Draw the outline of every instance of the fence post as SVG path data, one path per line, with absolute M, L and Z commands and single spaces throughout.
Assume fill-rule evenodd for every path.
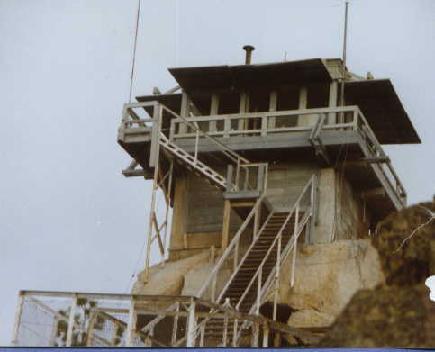
M 77 301 L 78 297 L 76 293 L 73 298 L 72 304 L 71 304 L 69 316 L 67 330 L 66 343 L 66 347 L 71 347 L 73 334 L 74 324 L 75 313 L 77 305 Z

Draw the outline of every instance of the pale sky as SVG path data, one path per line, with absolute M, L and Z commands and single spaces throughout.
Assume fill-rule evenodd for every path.
M 18 289 L 125 292 L 130 289 L 130 276 L 139 270 L 143 262 L 142 250 L 147 226 L 150 184 L 138 178 L 125 179 L 120 172 L 129 162 L 128 156 L 115 142 L 123 102 L 128 100 L 131 60 L 137 0 L 0 0 L 0 98 L 2 126 L 0 130 L 0 283 L 0 345 L 9 345 Z M 288 60 L 318 57 L 341 57 L 344 0 L 181 0 L 143 0 L 138 42 L 134 94 L 149 94 L 154 85 L 165 91 L 176 84 L 165 68 L 176 66 L 192 66 L 242 63 L 244 55 L 241 47 L 246 44 L 254 44 L 253 63 L 283 61 L 285 51 Z M 369 70 L 377 78 L 390 77 L 423 142 L 416 146 L 398 146 L 386 148 L 408 192 L 410 203 L 431 199 L 435 191 L 434 87 L 435 79 L 435 0 L 350 0 L 348 66 L 353 72 L 363 75 Z

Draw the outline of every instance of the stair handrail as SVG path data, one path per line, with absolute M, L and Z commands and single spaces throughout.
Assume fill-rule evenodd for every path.
M 295 250 L 294 244 L 295 244 L 304 228 L 313 214 L 313 205 L 312 203 L 313 197 L 310 197 L 310 202 L 309 209 L 305 213 L 301 220 L 298 219 L 297 228 L 293 228 L 293 235 L 289 239 L 283 250 L 281 251 L 277 264 L 273 267 L 261 289 L 260 297 L 259 298 L 250 309 L 249 312 L 253 312 L 255 307 L 256 311 L 260 308 L 255 306 L 261 304 L 264 297 L 269 290 L 276 272 L 278 266 L 281 266 L 289 254 L 292 249 Z M 294 213 L 299 217 L 299 210 L 301 207 L 301 202 L 307 191 L 311 188 L 311 192 L 314 192 L 316 176 L 313 175 L 303 189 L 288 215 L 285 221 L 280 229 L 274 242 L 280 237 L 281 238 L 286 225 L 292 217 Z M 293 273 L 295 268 L 293 266 Z M 270 248 L 274 245 L 273 243 Z
M 249 160 L 243 157 L 227 146 L 201 129 L 196 125 L 192 122 L 188 120 L 184 117 L 178 114 L 161 103 L 162 108 L 167 112 L 177 118 L 182 119 L 185 123 L 187 125 L 195 131 L 196 133 L 201 135 L 208 139 L 221 148 L 223 153 L 224 154 L 229 157 L 232 161 L 236 162 L 240 161 L 244 163 L 249 163 Z
M 282 238 L 282 234 L 288 223 L 291 218 L 296 211 L 297 215 L 299 212 L 300 204 L 307 190 L 314 185 L 314 180 L 315 176 L 313 175 L 304 187 L 299 196 L 293 205 L 281 227 L 278 232 L 274 240 L 270 246 L 256 272 L 247 286 L 241 297 L 236 305 L 237 311 L 240 307 L 241 303 L 249 291 L 255 279 L 259 275 L 259 271 L 263 269 L 262 268 L 272 249 L 274 247 L 278 240 Z M 301 231 L 300 226 L 298 226 L 297 232 L 295 228 L 292 237 L 288 241 L 289 244 L 297 233 Z M 281 266 L 281 258 L 279 263 Z M 310 210 L 310 217 L 311 215 L 311 208 Z M 273 269 L 270 273 L 272 274 Z M 250 310 L 252 310 L 252 306 Z
M 260 229 L 257 233 L 258 234 L 254 234 L 253 238 L 248 248 L 239 263 L 237 267 L 233 271 L 230 277 L 225 285 L 222 289 L 221 292 L 216 301 L 219 302 L 221 301 L 223 297 L 222 297 L 225 292 L 228 288 L 229 287 L 240 268 L 244 263 L 244 262 L 248 256 L 251 249 L 255 244 L 256 239 L 260 236 L 267 224 L 270 219 L 273 215 L 273 212 L 270 212 L 264 223 Z
M 275 275 L 276 271 L 276 266 L 274 266 L 269 275 L 267 279 L 263 285 L 258 284 L 261 287 L 260 294 L 255 302 L 247 314 L 259 314 L 258 310 L 262 303 L 265 295 L 270 289 L 272 279 Z M 288 242 L 287 247 L 282 251 L 282 255 L 280 256 L 279 265 L 282 265 L 282 263 L 290 252 L 292 245 L 295 243 L 292 236 Z M 235 309 L 238 310 L 241 302 L 242 302 L 256 278 L 258 281 L 258 271 L 252 279 L 244 293 L 240 299 Z M 310 215 L 304 215 L 298 228 L 296 239 L 296 241 L 305 226 Z M 249 327 L 249 322 L 245 322 L 237 329 L 236 334 L 235 341 L 239 340 L 242 330 Z M 282 238 L 282 234 L 280 234 L 274 242 L 278 240 L 278 245 L 277 253 L 279 249 L 280 250 Z M 266 260 L 263 261 L 258 268 L 262 268 Z M 270 247 L 271 250 L 274 246 L 275 242 Z M 268 253 L 265 258 L 270 254 Z M 261 281 L 262 278 L 259 279 Z
M 281 253 L 279 263 L 280 267 L 284 261 L 285 261 L 287 257 L 294 248 L 294 244 L 298 239 L 305 226 L 306 226 L 310 217 L 311 217 L 311 213 L 308 213 L 303 216 L 298 226 L 298 230 L 295 233 L 289 240 L 285 248 Z M 276 266 L 274 266 L 269 274 L 269 275 L 265 282 L 262 286 L 260 294 L 259 304 L 261 305 L 265 296 L 269 291 L 272 284 L 273 278 L 276 273 Z M 249 312 L 253 311 L 257 309 L 256 305 L 258 304 L 258 300 L 251 308 Z
M 241 235 L 257 211 L 258 207 L 260 207 L 265 196 L 265 192 L 263 192 L 258 198 L 256 202 L 250 211 L 248 215 L 241 225 L 231 241 L 213 268 L 210 274 L 196 295 L 197 297 L 201 298 L 209 287 L 213 282 L 216 278 L 218 272 L 221 268 L 225 261 L 231 256 L 232 250 L 238 247 Z M 214 302 L 214 298 L 212 293 L 211 301 Z

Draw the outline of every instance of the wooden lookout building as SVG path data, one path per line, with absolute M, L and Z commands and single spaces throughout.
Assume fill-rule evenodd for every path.
M 421 143 L 390 80 L 358 76 L 347 70 L 341 59 L 312 59 L 265 64 L 251 64 L 252 47 L 248 47 L 245 65 L 169 68 L 179 86 L 162 94 L 156 87 L 153 95 L 137 96 L 137 102 L 124 105 L 117 141 L 132 158 L 131 165 L 122 171 L 125 176 L 139 176 L 152 181 L 145 269 L 138 277 L 131 294 L 110 294 L 21 291 L 14 333 L 14 345 L 55 346 L 114 346 L 201 347 L 316 346 L 356 291 L 373 288 L 385 281 L 376 252 L 370 241 L 377 223 L 389 213 L 406 206 L 406 192 L 382 145 Z M 151 266 L 151 255 L 161 254 L 161 262 Z M 45 329 L 36 332 L 34 326 L 42 321 Z

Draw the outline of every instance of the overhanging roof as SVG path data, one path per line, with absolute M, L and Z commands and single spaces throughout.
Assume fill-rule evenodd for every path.
M 201 95 L 208 91 L 218 92 L 235 90 L 240 91 L 246 88 L 259 87 L 276 87 L 280 85 L 295 84 L 304 84 L 312 82 L 330 82 L 332 78 L 330 72 L 322 59 L 310 59 L 304 60 L 287 62 L 253 65 L 221 66 L 170 68 L 170 72 L 175 78 L 180 86 L 199 104 Z M 378 139 L 381 144 L 396 144 L 421 143 L 420 139 L 407 114 L 389 79 L 377 79 L 373 80 L 359 80 L 345 82 L 345 93 L 346 105 L 358 105 L 364 114 Z M 181 94 L 164 94 L 136 97 L 141 102 L 156 100 L 164 104 L 173 111 L 180 112 Z
M 195 67 L 169 68 L 169 72 L 171 73 L 182 88 L 189 93 L 199 90 L 241 90 L 255 86 L 275 86 L 285 84 L 292 84 L 314 82 L 331 81 L 331 76 L 320 58 L 276 63 L 251 65 L 223 66 Z
M 421 141 L 411 121 L 394 89 L 393 85 L 389 79 L 377 79 L 373 80 L 366 80 L 345 82 L 345 97 L 347 105 L 358 105 L 368 121 L 370 126 L 376 135 L 381 144 L 397 144 L 420 143 Z

